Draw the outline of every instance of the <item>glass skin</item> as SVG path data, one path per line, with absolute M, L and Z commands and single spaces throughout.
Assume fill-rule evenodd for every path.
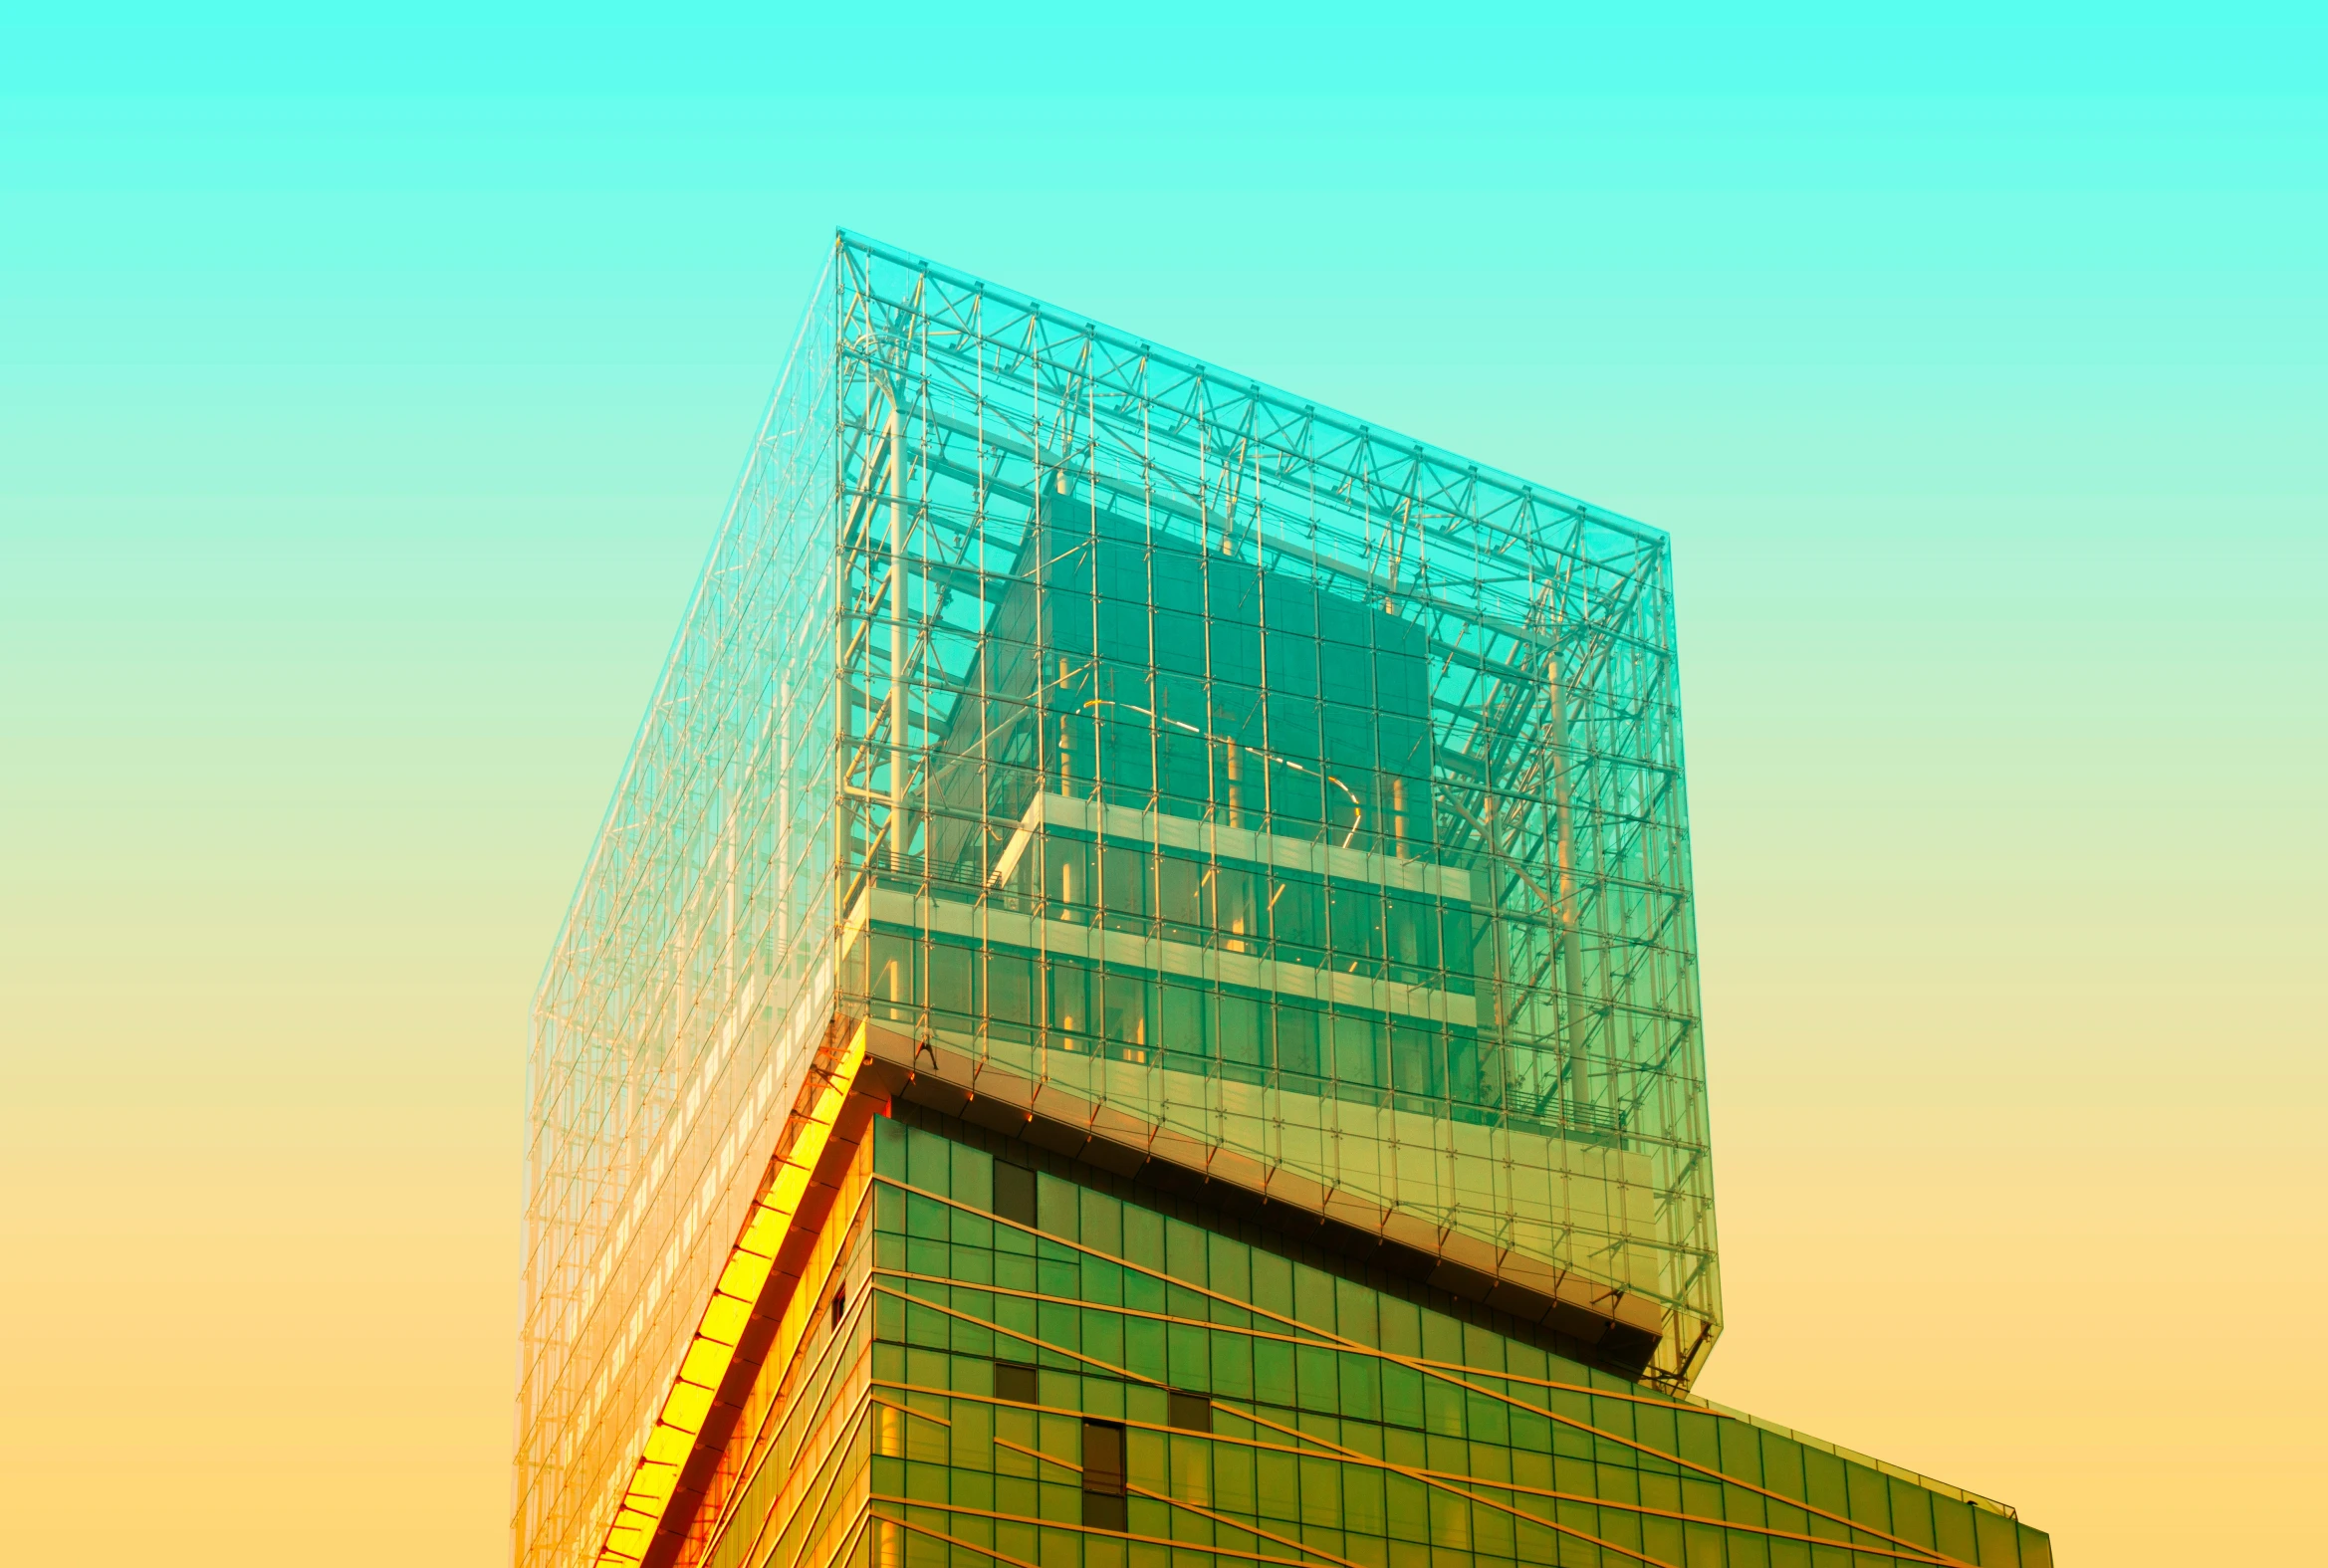
M 808 1344 L 784 1380 L 815 1397 L 837 1380 L 802 1366 L 864 1365 L 863 1404 L 837 1423 L 853 1435 L 808 1495 L 852 1496 L 864 1512 L 854 1524 L 778 1530 L 753 1503 L 734 1506 L 702 1542 L 717 1568 L 807 1568 L 829 1561 L 948 1568 L 999 1563 L 1060 1568 L 1223 1568 L 1268 1561 L 1387 1568 L 1514 1568 L 1520 1564 L 1860 1568 L 1936 1561 L 2051 1568 L 2049 1540 L 1997 1503 L 1688 1398 L 1673 1399 L 1304 1262 L 1049 1174 L 1041 1175 L 1036 1229 L 991 1219 L 991 1157 L 922 1129 L 882 1122 L 868 1152 L 873 1178 L 848 1266 L 872 1301 L 831 1344 Z M 1080 1444 L 1084 1420 L 1125 1425 L 1125 1530 L 1084 1528 Z M 1035 1401 L 995 1397 L 995 1359 L 1037 1366 Z M 753 1421 L 768 1431 L 799 1430 L 804 1418 L 773 1401 Z M 1211 1433 L 1172 1419 L 1194 1395 L 1210 1410 Z
M 1719 1333 L 1720 1313 L 1667 548 L 1663 535 L 868 244 L 841 248 L 842 689 L 839 759 L 843 1007 L 992 1068 L 1225 1149 L 1648 1303 L 1662 1333 L 1649 1377 L 1685 1389 Z
M 1651 1379 L 1686 1388 L 1720 1329 L 1667 544 L 1660 533 L 850 235 L 839 237 L 816 289 L 544 976 L 534 1008 L 526 1264 L 513 1530 L 521 1566 L 584 1561 L 645 1436 L 813 1051 L 834 1021 L 866 1017 L 959 1046 L 974 1060 L 1052 1084 L 1654 1303 L 1665 1329 Z
M 512 1555 L 521 1568 L 590 1562 L 773 1152 L 774 1141 L 834 1010 L 834 647 L 827 637 L 798 635 L 803 615 L 828 623 L 836 596 L 832 475 L 833 322 L 829 282 L 816 291 L 542 979 L 532 1020 L 524 1322 L 520 1350 Z

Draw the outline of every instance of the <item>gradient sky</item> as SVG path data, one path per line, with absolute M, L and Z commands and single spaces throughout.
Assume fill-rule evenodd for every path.
M 2016 1504 L 2070 1565 L 2316 1560 L 2328 1474 L 2328 1038 L 2321 1012 L 2328 750 L 2328 35 L 2213 4 L 2173 11 L 1934 7 L 1934 25 L 1845 26 L 1867 8 L 1797 9 L 1748 27 L 1525 28 L 1488 10 L 1175 8 L 1182 28 L 1089 30 L 1092 8 L 1009 14 L 880 7 L 889 29 L 725 23 L 640 33 L 570 8 L 463 26 L 411 6 L 329 32 L 248 10 L 230 27 L 0 31 L 0 1479 L 12 1561 L 262 1565 L 505 1562 L 528 998 L 832 227 L 842 223 L 1652 522 L 1674 536 L 1729 1324 L 1703 1393 Z

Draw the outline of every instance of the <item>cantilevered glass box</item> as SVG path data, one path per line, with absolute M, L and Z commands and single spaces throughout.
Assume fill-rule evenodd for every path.
M 1681 1401 L 1721 1327 L 1667 542 L 1655 530 L 846 234 L 835 245 L 541 988 L 533 1061 L 534 1120 L 516 1530 L 521 1563 L 680 1561 L 721 1484 L 730 1434 L 768 1394 L 762 1358 L 801 1352 L 800 1295 L 868 1107 L 900 1105 L 1182 1202 L 1481 1313 L 1576 1368 Z

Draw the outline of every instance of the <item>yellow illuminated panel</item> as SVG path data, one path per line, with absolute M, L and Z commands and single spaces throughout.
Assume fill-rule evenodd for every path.
M 827 1142 L 865 1053 L 865 1030 L 859 1024 L 834 1073 L 825 1080 L 735 1244 L 634 1468 L 627 1492 L 608 1528 L 596 1560 L 600 1568 L 635 1568 L 643 1559 L 669 1506 L 683 1466 L 689 1457 Z

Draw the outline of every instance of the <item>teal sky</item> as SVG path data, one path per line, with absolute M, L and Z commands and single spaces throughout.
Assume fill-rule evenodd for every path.
M 1088 6 L 1010 14 L 893 7 L 796 28 L 775 8 L 649 31 L 580 12 L 397 11 L 320 31 L 306 10 L 83 31 L 0 26 L 0 1431 L 25 1539 L 94 1563 L 310 1560 L 502 1561 L 528 997 L 825 246 L 840 223 L 1638 517 L 1674 536 L 1729 1320 L 1705 1393 L 2018 1504 L 2074 1564 L 2230 1560 L 2205 1531 L 2270 1561 L 2315 1549 L 2328 1262 L 2321 901 L 2328 833 L 2328 32 L 2296 10 L 1933 8 L 1926 21 L 1867 28 L 1862 7 L 1665 15 L 1661 27 L 1520 26 L 1540 10 L 1215 7 L 1096 30 Z M 81 1531 L 122 1484 L 151 1498 L 94 1549 Z M 296 1482 L 254 1514 L 252 1473 Z

